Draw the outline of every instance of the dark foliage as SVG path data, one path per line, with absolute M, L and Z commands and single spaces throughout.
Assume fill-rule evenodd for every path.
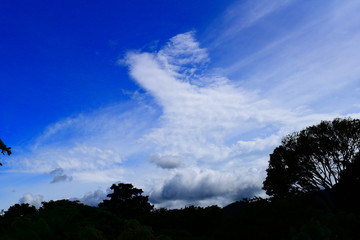
M 4 217 L 7 218 L 11 219 L 16 217 L 27 216 L 25 215 L 30 215 L 36 212 L 36 208 L 33 206 L 28 205 L 30 204 L 25 203 L 23 204 L 16 204 L 12 206 L 5 212 Z
M 38 210 L 25 204 L 21 205 L 17 204 L 9 208 L 5 215 L 0 218 L 0 240 L 19 240 L 24 239 L 28 240 L 39 239 L 65 240 L 69 239 L 74 240 L 106 240 L 121 239 L 125 240 L 136 239 L 156 239 L 150 227 L 143 226 L 137 220 L 127 220 L 121 219 L 109 212 L 101 209 L 84 205 L 76 202 L 65 200 L 53 201 L 43 203 L 43 207 Z
M 332 190 L 332 194 L 335 202 L 336 208 L 354 212 L 360 213 L 360 197 L 359 199 L 360 193 L 360 153 L 355 158 L 355 159 L 342 173 L 338 184 L 336 184 Z
M 340 239 L 344 240 L 351 239 L 360 239 L 360 233 L 358 229 L 360 222 L 360 213 L 354 213 L 351 209 L 336 211 L 328 211 L 327 206 L 317 200 L 317 194 L 311 194 L 285 198 L 261 199 L 263 198 L 247 199 L 233 203 L 223 208 L 213 206 L 204 208 L 192 206 L 176 210 L 159 209 L 141 216 L 138 220 L 121 218 L 108 211 L 94 207 L 86 206 L 77 202 L 72 202 L 67 200 L 53 201 L 43 203 L 43 207 L 38 210 L 25 204 L 11 206 L 4 216 L 0 216 L 0 240 L 65 239 L 90 239 L 108 240 L 112 239 L 125 240 L 220 240 L 247 239 Z
M 11 155 L 11 153 L 12 153 L 10 149 L 11 149 L 11 147 L 7 147 L 1 139 L 0 140 L 0 150 L 3 155 L 5 155 L 6 152 L 7 155 Z M 0 163 L 0 167 L 2 165 L 1 161 Z
M 157 235 L 166 236 L 174 240 L 193 239 L 212 239 L 215 230 L 218 229 L 221 224 L 222 215 L 221 210 L 218 206 L 212 206 L 204 208 L 192 206 L 189 206 L 182 209 L 167 210 L 162 208 L 154 211 L 142 218 L 141 222 L 152 227 Z
M 328 211 L 327 206 L 322 204 L 315 195 L 304 195 L 286 198 L 266 199 L 259 198 L 247 199 L 233 203 L 221 209 L 215 206 L 205 208 L 192 206 L 181 209 L 172 210 L 160 209 L 152 212 L 145 218 L 140 221 L 145 224 L 152 227 L 156 235 L 161 236 L 166 236 L 174 240 L 222 240 L 245 239 L 354 239 L 359 239 L 360 235 L 357 225 L 360 224 L 360 216 L 351 212 L 337 211 Z
M 134 188 L 132 184 L 118 183 L 120 184 L 113 184 L 110 189 L 114 191 L 106 196 L 110 198 L 105 200 L 99 204 L 99 207 L 110 211 L 120 217 L 127 218 L 136 218 L 140 216 L 150 212 L 154 207 L 148 202 L 148 196 L 142 196 L 143 191 L 140 189 Z
M 276 197 L 283 197 L 295 195 L 302 193 L 319 191 L 325 189 L 329 190 L 340 181 L 343 172 L 354 160 L 360 149 L 360 120 L 356 119 L 335 119 L 332 121 L 323 121 L 318 125 L 309 127 L 299 132 L 294 133 L 287 136 L 282 140 L 282 144 L 274 150 L 270 157 L 269 166 L 267 170 L 267 176 L 264 182 L 263 188 L 268 195 Z

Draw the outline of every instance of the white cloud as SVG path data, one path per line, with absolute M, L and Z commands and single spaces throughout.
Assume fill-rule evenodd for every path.
M 168 67 L 163 67 L 157 53 L 132 53 L 127 56 L 127 62 L 130 66 L 130 74 L 142 87 L 151 93 L 163 110 L 159 127 L 153 129 L 146 135 L 141 140 L 153 142 L 160 154 L 173 155 L 196 159 L 206 159 L 206 161 L 224 161 L 235 152 L 239 152 L 237 148 L 243 148 L 247 141 L 251 141 L 246 146 L 257 144 L 257 148 L 265 149 L 258 144 L 272 146 L 279 141 L 279 132 L 282 127 L 304 121 L 301 117 L 301 112 L 296 109 L 287 109 L 276 105 L 270 101 L 259 97 L 256 93 L 235 86 L 228 81 L 215 85 L 200 86 L 182 81 L 176 77 Z M 254 135 L 261 128 L 269 128 L 263 137 L 250 136 L 236 144 L 237 140 L 247 135 Z M 180 35 L 190 35 L 193 33 L 186 33 Z M 173 44 L 174 49 L 178 47 Z M 181 53 L 181 57 L 185 54 Z
M 358 83 L 360 72 L 357 65 L 360 48 L 358 43 L 360 39 L 359 22 L 360 18 L 357 13 L 360 9 L 360 3 L 352 1 L 346 1 L 340 4 L 334 1 L 327 1 L 320 5 L 314 4 L 294 4 L 298 11 L 303 11 L 309 13 L 300 19 L 292 17 L 277 19 L 273 21 L 271 27 L 274 31 L 270 34 L 263 28 L 252 37 L 261 39 L 263 35 L 270 35 L 263 44 L 259 43 L 254 50 L 241 58 L 233 57 L 239 53 L 235 50 L 233 56 L 227 56 L 233 61 L 225 67 L 225 72 L 233 78 L 240 80 L 242 85 L 249 89 L 262 89 L 259 94 L 261 98 L 271 99 L 273 102 L 288 108 L 295 108 L 302 107 L 308 111 L 348 114 L 352 112 L 351 102 L 359 100 L 351 96 L 356 94 L 354 90 Z M 241 33 L 244 37 L 251 32 L 243 31 Z M 290 13 L 294 12 L 297 17 L 295 9 L 289 9 Z M 289 22 L 297 22 L 289 26 Z M 227 48 L 234 49 L 234 45 Z
M 215 26 L 210 37 L 213 38 L 212 45 L 218 46 L 224 44 L 233 39 L 237 37 L 242 31 L 255 25 L 261 20 L 265 18 L 275 12 L 286 7 L 287 6 L 296 1 L 297 0 L 281 0 L 275 1 L 267 0 L 263 0 L 253 1 L 249 0 L 247 1 L 237 1 L 233 4 L 229 6 L 225 13 L 220 18 L 216 20 Z
M 258 152 L 262 151 L 266 149 L 270 146 L 273 146 L 279 143 L 280 141 L 280 136 L 278 135 L 271 135 L 271 136 L 264 138 L 256 138 L 250 141 L 243 141 L 241 140 L 236 143 L 236 149 L 238 149 L 239 153 L 243 154 L 258 151 Z
M 75 198 L 71 200 L 77 200 L 84 204 L 91 206 L 98 206 L 98 204 L 104 200 L 107 196 L 107 195 L 108 194 L 101 190 L 97 190 L 93 192 L 88 192 L 81 198 Z
M 191 81 L 195 80 L 196 74 L 199 70 L 199 65 L 201 66 L 209 61 L 207 50 L 203 48 L 200 48 L 199 43 L 195 40 L 194 36 L 195 32 L 189 32 L 185 34 L 180 34 L 170 39 L 166 46 L 158 52 L 156 57 L 161 64 L 163 68 L 174 75 L 179 78 L 184 78 Z
M 23 170 L 44 173 L 54 170 L 58 177 L 71 176 L 73 180 L 70 184 L 89 183 L 109 184 L 119 181 L 132 183 L 148 192 L 152 200 L 161 206 L 173 207 L 191 203 L 204 204 L 225 204 L 240 198 L 261 194 L 260 190 L 267 165 L 268 156 L 284 135 L 321 121 L 343 116 L 360 117 L 358 108 L 350 107 L 360 104 L 359 99 L 351 96 L 354 90 L 359 88 L 358 81 L 360 73 L 356 66 L 360 55 L 359 40 L 360 32 L 345 18 L 348 11 L 353 12 L 352 8 L 343 7 L 335 11 L 336 4 L 325 15 L 321 13 L 282 38 L 274 38 L 264 46 L 258 47 L 257 51 L 237 61 L 224 71 L 229 75 L 235 76 L 238 81 L 215 74 L 207 68 L 210 63 L 209 53 L 196 41 L 194 32 L 183 33 L 172 38 L 164 48 L 156 52 L 129 52 L 123 62 L 127 64 L 131 76 L 146 93 L 140 97 L 135 93 L 135 101 L 126 106 L 118 105 L 62 120 L 50 127 L 36 140 L 31 152 L 15 161 Z M 240 25 L 235 21 L 224 34 L 236 38 L 244 29 L 248 29 L 293 1 L 274 2 L 270 2 L 256 7 L 246 15 Z M 86 194 L 83 201 L 95 203 L 105 194 L 100 191 Z M 338 92 L 346 100 L 332 99 Z M 343 29 L 347 34 L 339 34 Z
M 143 135 L 152 124 L 152 119 L 156 114 L 151 109 L 133 104 L 134 108 L 130 109 L 126 108 L 122 105 L 117 105 L 98 110 L 90 113 L 84 113 L 69 119 L 63 120 L 51 126 L 29 146 L 29 151 L 16 161 L 12 161 L 10 164 L 25 171 L 42 172 L 49 172 L 55 169 L 60 169 L 75 177 L 75 172 L 99 170 L 117 169 L 117 167 L 127 161 L 125 157 L 132 154 L 136 154 L 140 145 L 138 138 Z
M 121 166 L 112 165 L 112 167 L 109 166 L 108 168 L 102 170 L 90 169 L 81 170 L 81 168 L 78 170 L 73 172 L 73 176 L 77 181 L 82 182 L 89 183 L 87 182 L 100 183 L 112 183 L 118 181 L 125 175 L 127 175 L 125 172 L 128 170 L 120 167 Z
M 188 199 L 202 199 L 225 195 L 236 190 L 229 188 L 221 188 L 221 192 L 209 185 L 205 187 L 202 183 L 206 181 L 209 183 L 218 177 L 219 164 L 223 163 L 227 166 L 235 165 L 243 169 L 252 170 L 263 177 L 266 164 L 263 157 L 268 155 L 284 135 L 321 121 L 338 117 L 342 114 L 334 113 L 314 114 L 312 109 L 302 107 L 313 100 L 310 96 L 300 98 L 295 105 L 279 104 L 278 96 L 269 95 L 265 98 L 253 90 L 248 90 L 237 86 L 221 77 L 221 82 L 214 84 L 195 84 L 190 81 L 185 81 L 174 72 L 175 67 L 162 64 L 165 52 L 157 53 L 129 53 L 126 60 L 129 65 L 131 76 L 146 90 L 152 95 L 163 110 L 160 125 L 142 138 L 143 141 L 153 142 L 156 147 L 154 151 L 158 154 L 180 156 L 186 166 L 194 168 L 200 167 L 204 172 L 211 171 L 216 174 L 205 174 L 204 180 L 191 181 L 204 174 L 203 172 L 193 172 L 191 177 L 185 174 L 191 172 L 190 168 L 181 169 L 181 174 L 177 171 L 173 172 L 161 189 L 154 191 L 152 195 L 153 199 L 162 199 L 181 200 L 181 196 Z M 230 182 L 235 183 L 237 189 L 242 189 L 251 183 L 259 188 L 263 180 L 259 177 L 253 183 L 248 179 L 240 179 L 235 177 L 239 173 L 234 173 L 231 181 L 224 181 L 224 186 L 228 186 Z M 284 82 L 289 83 L 294 90 L 303 87 L 299 76 L 289 76 L 288 80 L 281 78 Z M 192 38 L 183 36 L 193 36 L 193 33 L 184 33 L 175 38 L 184 38 L 188 41 L 196 41 Z M 173 41 L 170 47 L 182 49 L 180 58 L 187 55 L 183 47 L 178 46 Z M 317 86 L 316 91 L 326 94 L 327 88 L 320 89 Z M 323 64 L 314 64 L 315 69 L 323 69 Z M 170 58 L 175 58 L 178 51 L 173 51 Z M 205 73 L 198 80 L 207 79 Z M 224 172 L 228 172 L 232 169 L 223 167 Z M 308 88 L 308 95 L 314 94 L 312 90 Z M 277 94 L 287 91 L 283 90 L 277 90 Z M 263 159 L 262 162 L 255 161 L 256 158 Z M 197 54 L 192 49 L 192 54 Z M 190 58 L 201 59 L 191 56 Z M 247 161 L 252 158 L 251 163 Z
M 26 193 L 28 194 L 24 194 L 19 200 L 20 205 L 21 204 L 26 203 L 30 205 L 37 207 L 35 208 L 40 208 L 42 205 L 43 200 L 43 196 L 41 195 L 33 195 L 30 193 Z

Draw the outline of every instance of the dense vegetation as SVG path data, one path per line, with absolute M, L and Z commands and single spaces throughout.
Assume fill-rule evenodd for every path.
M 212 206 L 204 208 L 191 206 L 181 209 L 173 210 L 159 209 L 131 218 L 123 218 L 101 208 L 87 206 L 80 203 L 64 200 L 47 202 L 38 210 L 26 204 L 11 206 L 0 219 L 0 239 L 5 240 L 24 239 L 28 240 L 33 239 L 90 239 L 155 240 L 199 240 L 212 239 L 216 240 L 229 239 L 343 239 L 360 239 L 360 232 L 358 228 L 360 224 L 360 216 L 359 212 L 342 209 L 336 209 L 330 201 L 326 201 L 326 197 L 320 194 L 293 198 L 263 199 L 242 200 L 231 204 L 223 208 Z
M 16 204 L 12 206 L 0 216 L 0 240 L 27 239 L 74 239 L 167 240 L 279 239 L 305 240 L 314 239 L 360 239 L 360 201 L 359 197 L 360 183 L 360 120 L 336 119 L 331 122 L 323 121 L 318 125 L 307 128 L 300 132 L 288 135 L 270 156 L 268 174 L 263 187 L 271 197 L 266 199 L 256 197 L 252 199 L 243 199 L 222 208 L 217 206 L 203 207 L 189 206 L 182 209 L 154 209 L 141 189 L 134 188 L 131 184 L 113 184 L 110 188 L 114 191 L 97 207 L 90 207 L 75 201 L 64 200 L 44 202 L 40 209 L 24 204 Z

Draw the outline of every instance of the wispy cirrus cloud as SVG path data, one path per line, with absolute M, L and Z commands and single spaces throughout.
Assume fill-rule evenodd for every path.
M 265 18 L 272 15 L 278 11 L 283 9 L 297 1 L 298 0 L 285 0 L 273 1 L 269 0 L 251 1 L 237 1 L 228 7 L 224 14 L 219 17 L 216 21 L 211 27 L 209 38 L 212 39 L 211 45 L 214 47 L 218 47 L 223 44 L 227 43 L 232 40 L 236 38 L 245 30 L 252 27 Z
M 240 84 L 248 89 L 260 89 L 259 94 L 261 98 L 270 99 L 280 105 L 290 108 L 301 107 L 306 111 L 328 112 L 332 110 L 346 114 L 352 112 L 354 102 L 358 102 L 357 94 L 355 90 L 359 79 L 359 71 L 357 65 L 360 48 L 358 44 L 360 35 L 359 28 L 359 18 L 357 13 L 360 8 L 360 4 L 353 1 L 347 1 L 340 3 L 333 1 L 320 1 L 316 4 L 301 4 L 296 1 L 286 3 L 286 9 L 278 9 L 284 13 L 287 12 L 287 18 L 282 18 L 283 15 L 271 14 L 271 25 L 267 24 L 265 20 L 259 20 L 259 24 L 268 26 L 269 28 L 254 32 L 249 29 L 243 29 L 236 39 L 241 42 L 248 39 L 249 34 L 252 34 L 256 45 L 249 47 L 252 51 L 235 50 L 233 43 L 223 47 L 223 49 L 233 49 L 233 55 L 226 57 L 234 61 L 227 61 L 223 71 L 226 75 L 238 80 Z M 267 41 L 259 41 L 263 36 L 267 36 Z M 307 13 L 299 18 L 299 12 Z M 242 58 L 234 57 L 238 54 L 242 54 Z M 242 49 L 241 45 L 238 49 Z

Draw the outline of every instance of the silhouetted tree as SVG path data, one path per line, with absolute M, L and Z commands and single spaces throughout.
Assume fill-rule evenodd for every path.
M 114 191 L 106 196 L 110 198 L 105 200 L 99 204 L 99 207 L 110 211 L 121 217 L 132 218 L 140 216 L 151 211 L 153 207 L 148 201 L 148 196 L 142 196 L 143 191 L 140 189 L 134 188 L 132 184 L 119 183 L 118 185 L 113 184 L 110 189 Z
M 11 147 L 7 147 L 1 139 L 0 140 L 0 150 L 3 155 L 5 155 L 6 152 L 8 156 L 9 155 L 12 153 L 10 149 L 11 149 Z M 0 163 L 0 167 L 2 165 L 1 161 Z
M 60 200 L 56 201 L 44 202 L 42 206 L 38 211 L 34 208 L 30 207 L 26 204 L 21 205 L 17 204 L 9 208 L 5 215 L 0 217 L 0 240 L 29 239 L 51 239 L 88 240 L 95 239 L 99 240 L 122 239 L 130 239 L 119 237 L 125 231 L 129 232 L 126 225 L 128 220 L 123 220 L 108 211 L 101 209 L 85 205 L 78 202 L 66 200 Z M 142 231 L 140 223 L 137 229 L 132 228 L 129 230 L 138 231 Z
M 269 165 L 267 171 L 267 176 L 263 184 L 263 188 L 269 196 L 282 197 L 307 192 L 317 191 L 325 189 L 331 189 L 334 185 L 338 183 L 342 173 L 353 161 L 360 148 L 360 120 L 347 118 L 343 119 L 338 118 L 331 121 L 323 121 L 317 125 L 309 127 L 301 131 L 290 134 L 283 139 L 281 145 L 276 148 L 270 156 Z
M 35 207 L 34 206 L 30 206 L 28 203 L 25 203 L 21 204 L 16 204 L 12 206 L 10 206 L 8 210 L 5 212 L 4 217 L 7 218 L 11 218 L 24 216 L 33 214 L 37 211 Z
M 335 198 L 336 203 L 338 207 L 347 210 L 360 212 L 360 206 L 359 202 L 360 202 L 359 196 L 360 190 L 360 152 L 355 158 L 353 162 L 341 173 L 339 183 L 334 186 L 332 192 Z

